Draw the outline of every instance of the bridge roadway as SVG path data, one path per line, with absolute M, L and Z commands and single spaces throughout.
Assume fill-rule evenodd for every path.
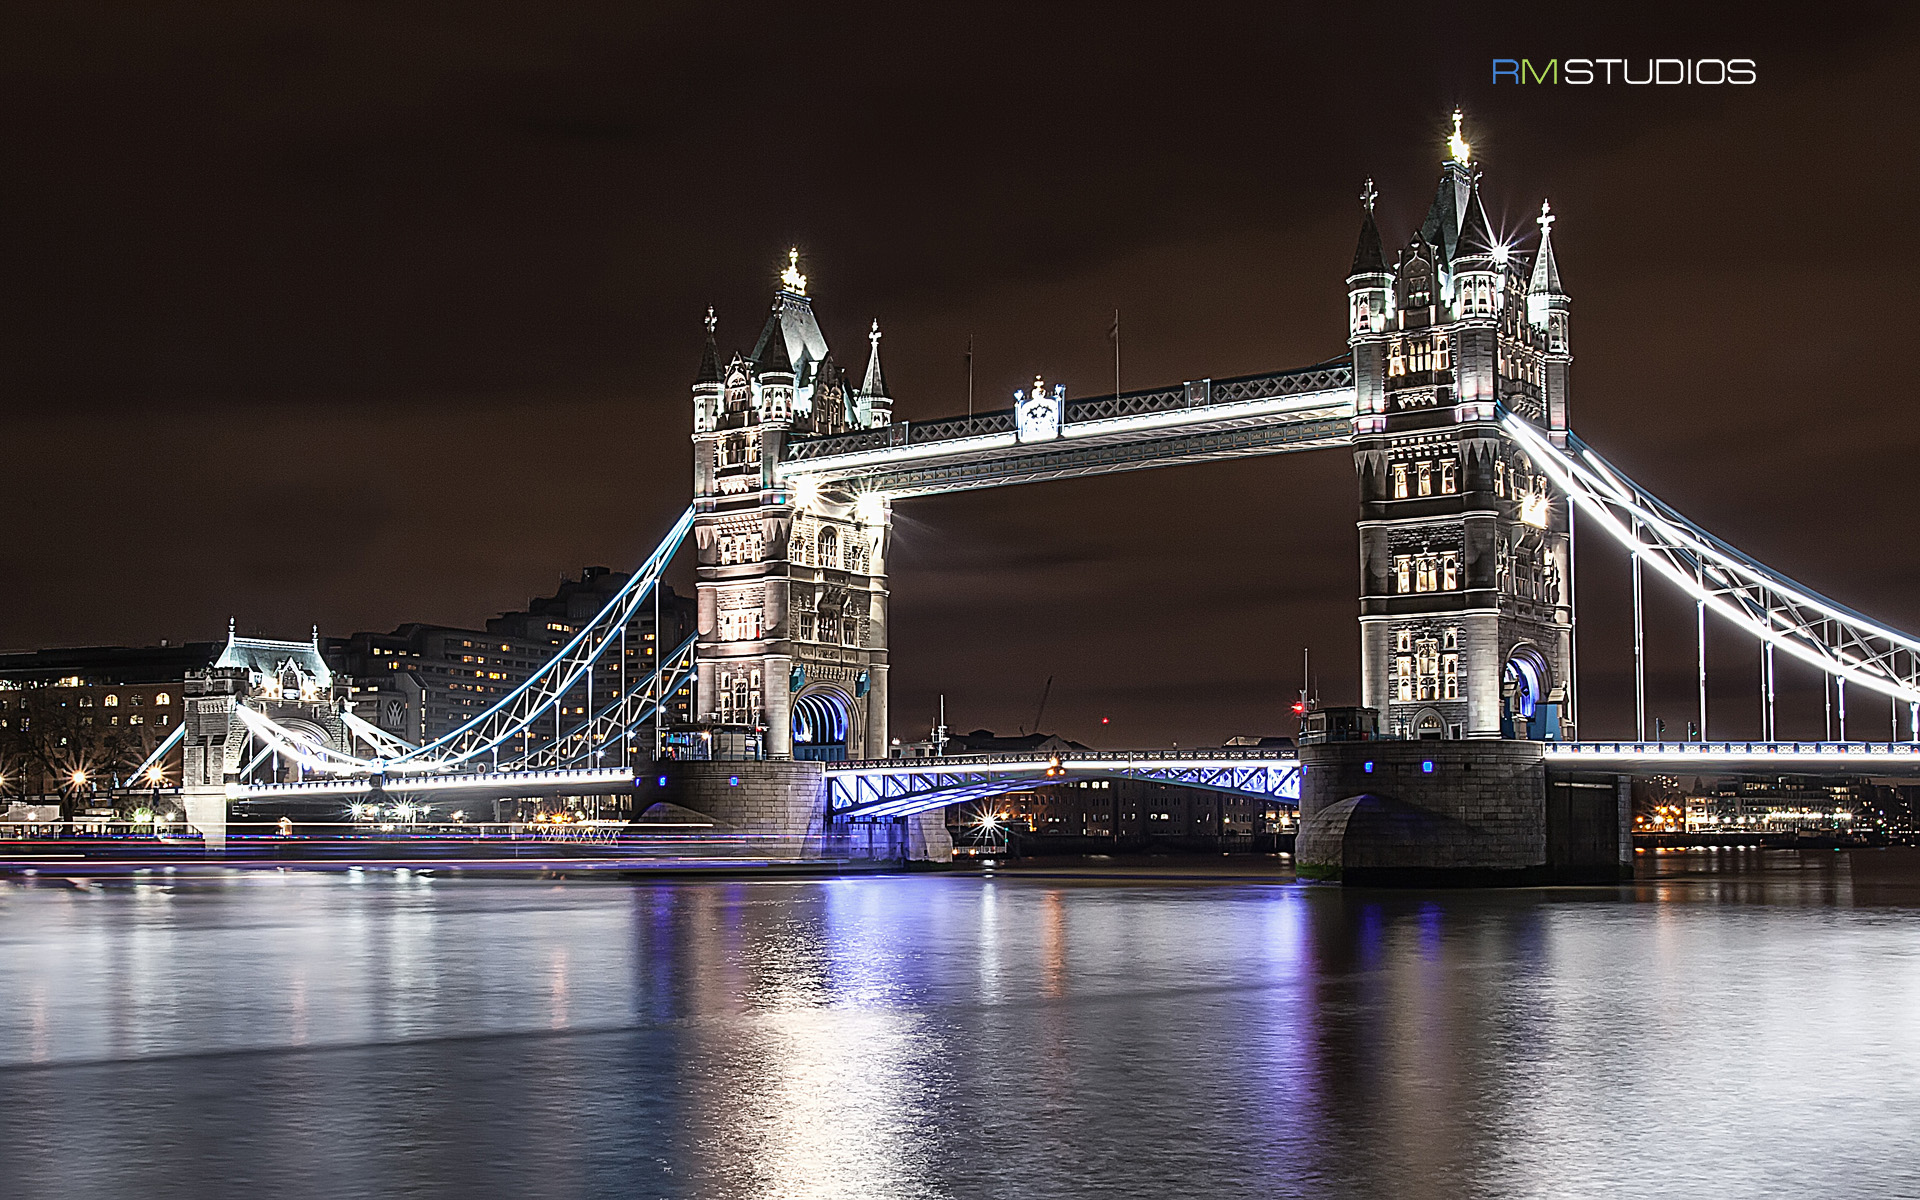
M 1293 806 L 1299 797 L 1300 767 L 1292 751 L 1226 748 L 1217 750 L 1082 751 L 1055 755 L 1015 754 L 823 762 L 827 810 L 839 819 L 874 820 L 910 815 L 951 804 L 1078 780 L 1136 779 L 1251 796 Z M 1544 758 L 1551 768 L 1611 770 L 1629 774 L 1705 773 L 1920 777 L 1920 742 L 1666 742 L 1596 741 L 1546 744 Z M 392 777 L 377 784 L 384 795 L 429 798 L 441 793 L 528 798 L 627 793 L 654 771 L 651 763 L 637 768 L 614 767 Z M 375 791 L 375 781 L 364 779 L 315 779 L 302 782 L 230 786 L 228 796 L 235 801 L 337 797 L 346 802 Z
M 1351 442 L 1355 400 L 1351 361 L 1344 358 L 1310 367 L 1227 379 L 1200 379 L 1172 387 L 1068 400 L 1057 432 L 1030 440 L 1019 429 L 1014 408 L 919 422 L 903 421 L 870 430 L 799 440 L 788 444 L 778 474 L 791 484 L 804 480 L 882 494 L 895 499 L 1161 466 L 1347 445 Z

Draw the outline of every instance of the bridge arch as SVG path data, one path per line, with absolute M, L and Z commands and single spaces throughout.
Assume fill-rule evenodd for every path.
M 840 762 L 848 757 L 857 732 L 856 706 L 852 697 L 842 690 L 831 685 L 816 684 L 804 689 L 793 701 L 790 721 L 794 758 Z

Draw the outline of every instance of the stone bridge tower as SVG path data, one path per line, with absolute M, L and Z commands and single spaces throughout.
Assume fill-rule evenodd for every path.
M 1531 263 L 1492 234 L 1480 199 L 1480 177 L 1455 113 L 1454 135 L 1426 221 L 1388 265 L 1374 215 L 1371 182 L 1363 197 L 1366 213 L 1348 282 L 1356 396 L 1354 447 L 1360 494 L 1362 704 L 1379 710 L 1382 732 L 1417 738 L 1573 737 L 1573 555 L 1568 505 L 1498 425 L 1504 411 L 1520 415 L 1563 445 L 1568 423 L 1568 309 L 1550 239 L 1551 216 L 1542 204 L 1540 243 Z
M 694 496 L 698 610 L 697 687 L 700 720 L 724 740 L 758 738 L 767 758 L 839 759 L 886 756 L 888 743 L 885 561 L 892 514 L 884 498 L 786 486 L 776 470 L 789 440 L 887 426 L 892 409 L 880 365 L 878 325 L 872 327 L 867 371 L 858 386 L 837 365 L 816 320 L 793 252 L 752 355 L 735 354 L 722 366 L 709 311 L 707 345 L 693 389 Z

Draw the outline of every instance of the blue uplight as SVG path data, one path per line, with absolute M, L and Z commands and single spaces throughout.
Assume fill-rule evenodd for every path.
M 664 788 L 667 784 L 667 775 L 658 775 L 656 782 L 656 786 Z
M 739 777 L 735 775 L 729 777 L 729 785 L 736 787 L 739 785 Z
M 1374 762 L 1370 760 L 1364 762 L 1363 768 L 1366 773 L 1372 773 L 1374 770 Z
M 1434 769 L 1434 762 L 1431 760 L 1422 760 L 1422 769 L 1423 773 L 1433 773 Z

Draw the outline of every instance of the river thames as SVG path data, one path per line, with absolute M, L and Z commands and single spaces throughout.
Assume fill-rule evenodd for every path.
M 936 1197 L 1916 1196 L 1920 1183 L 1920 853 L 1885 851 L 1640 854 L 1637 885 L 1597 889 L 1436 892 L 1351 891 L 1293 883 L 1259 860 L 1130 868 L 792 880 L 617 883 L 441 878 L 409 873 L 247 871 L 0 882 L 0 1189 L 9 1197 L 395 1196 Z

